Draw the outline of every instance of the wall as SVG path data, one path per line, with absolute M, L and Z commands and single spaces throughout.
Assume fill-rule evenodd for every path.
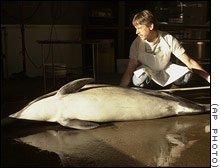
M 27 24 L 38 24 L 36 25 L 43 24 L 48 25 L 54 23 L 52 24 L 63 25 L 80 25 L 82 21 L 83 5 L 84 1 L 1 1 L 1 24 L 20 24 L 21 22 L 21 12 L 23 8 L 24 23 Z M 22 5 L 23 3 L 23 7 L 22 9 Z
M 23 12 L 23 19 L 25 27 L 25 43 L 28 55 L 33 61 L 36 66 L 31 63 L 31 62 L 26 53 L 26 59 L 27 75 L 32 77 L 42 75 L 42 68 L 43 67 L 39 68 L 42 63 L 41 54 L 41 46 L 35 40 L 49 40 L 50 36 L 51 29 L 51 25 L 56 25 L 53 31 L 52 35 L 52 39 L 63 40 L 73 40 L 76 38 L 81 37 L 81 26 L 83 10 L 83 6 L 84 2 L 80 1 L 1 1 L 1 14 L 2 44 L 3 52 L 1 65 L 3 65 L 4 77 L 9 77 L 13 73 L 18 73 L 23 70 L 22 55 L 22 49 L 20 25 L 22 21 L 22 10 Z M 68 64 L 68 67 L 78 67 L 82 66 L 81 60 L 82 55 L 81 46 L 77 45 L 66 44 L 64 45 L 55 45 L 54 49 L 55 61 Z M 48 53 L 49 51 L 48 45 L 45 45 L 45 52 Z M 81 73 L 80 71 L 72 70 L 72 72 L 77 74 Z
M 73 40 L 81 38 L 81 26 L 75 25 L 55 25 L 52 32 L 52 36 L 50 38 L 51 32 L 51 25 L 25 25 L 25 44 L 27 52 L 26 55 L 26 66 L 27 76 L 31 77 L 38 76 L 42 76 L 42 60 L 41 45 L 37 43 L 37 40 L 47 40 L 51 39 L 60 40 Z M 22 49 L 21 36 L 20 25 L 0 25 L 5 29 L 6 36 L 1 36 L 7 38 L 2 42 L 6 41 L 6 44 L 3 45 L 3 50 L 5 53 L 4 64 L 5 62 L 4 70 L 5 74 L 4 74 L 6 78 L 10 77 L 12 73 L 17 73 L 23 71 L 23 64 L 22 59 L 23 61 Z M 54 62 L 65 63 L 69 67 L 73 68 L 82 66 L 82 52 L 81 45 L 77 44 L 56 44 L 53 48 L 54 58 Z M 50 63 L 51 61 L 52 53 L 49 49 L 50 45 L 44 45 L 44 51 L 45 57 L 49 56 L 46 62 Z M 82 71 L 76 70 L 68 70 L 68 72 L 75 73 L 76 75 L 80 75 Z

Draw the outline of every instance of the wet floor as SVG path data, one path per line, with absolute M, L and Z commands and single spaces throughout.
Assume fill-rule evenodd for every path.
M 8 133 L 3 133 L 4 137 L 2 140 L 1 148 L 2 166 L 80 166 L 84 167 L 101 166 L 187 166 L 206 167 L 210 165 L 210 146 L 209 117 L 208 113 L 202 115 L 175 117 L 155 120 L 126 122 L 117 122 L 109 124 L 104 124 L 100 127 L 92 130 L 74 130 L 62 127 L 56 124 L 36 123 L 32 125 L 29 123 L 23 124 L 23 127 Z
M 47 166 L 59 167 L 64 166 L 92 167 L 105 166 L 117 167 L 121 166 L 128 167 L 164 166 L 177 167 L 210 167 L 210 113 L 197 115 L 172 117 L 150 120 L 122 122 L 103 123 L 100 127 L 90 130 L 78 130 L 66 128 L 54 123 L 41 122 L 22 120 L 16 121 L 6 128 L 2 126 L 1 147 L 1 166 L 20 167 Z M 175 92 L 174 94 L 187 98 L 200 103 L 210 103 L 210 90 L 202 90 L 198 91 L 193 91 Z

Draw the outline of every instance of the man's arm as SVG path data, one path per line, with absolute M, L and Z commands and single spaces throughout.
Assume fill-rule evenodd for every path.
M 130 58 L 128 64 L 127 68 L 121 80 L 120 86 L 125 87 L 127 87 L 128 86 L 133 75 L 133 73 L 135 70 L 138 64 L 137 60 L 135 59 Z
M 179 57 L 178 58 L 189 68 L 193 70 L 193 72 L 197 73 L 199 75 L 210 83 L 210 77 L 209 73 L 202 68 L 195 60 L 191 58 L 185 53 L 183 54 Z

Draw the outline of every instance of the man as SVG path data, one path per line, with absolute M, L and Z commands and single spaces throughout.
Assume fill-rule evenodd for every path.
M 126 70 L 121 80 L 120 86 L 126 87 L 130 84 L 131 78 L 134 86 L 144 87 L 152 81 L 157 84 L 163 87 L 168 86 L 172 83 L 176 85 L 186 84 L 189 80 L 193 71 L 199 75 L 210 83 L 210 77 L 209 73 L 204 70 L 195 60 L 189 57 L 186 53 L 184 48 L 179 44 L 178 40 L 168 33 L 157 30 L 156 20 L 153 14 L 149 10 L 145 10 L 136 14 L 133 19 L 132 23 L 136 29 L 136 33 L 138 36 L 133 42 L 130 48 L 130 53 L 128 65 Z M 171 56 L 172 52 L 179 60 L 183 62 L 186 66 L 181 66 L 174 64 L 170 63 Z

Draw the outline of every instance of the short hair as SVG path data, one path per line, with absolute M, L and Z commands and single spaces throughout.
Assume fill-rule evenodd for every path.
M 151 11 L 147 10 L 142 10 L 144 11 L 139 12 L 133 17 L 132 24 L 135 26 L 139 24 L 148 26 L 148 27 L 152 24 L 154 24 L 154 29 L 157 29 L 157 22 L 155 17 Z

